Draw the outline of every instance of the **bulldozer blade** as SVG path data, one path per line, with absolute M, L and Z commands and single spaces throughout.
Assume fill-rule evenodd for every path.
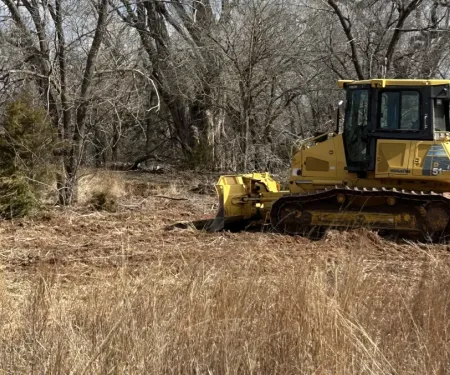
M 225 213 L 224 211 L 223 196 L 222 199 L 219 199 L 219 208 L 218 212 L 216 216 L 213 220 L 211 224 L 207 227 L 208 232 L 217 232 L 223 230 L 225 226 Z
M 236 231 L 240 231 L 245 230 L 251 227 L 261 226 L 263 223 L 272 202 L 276 200 L 281 194 L 279 189 L 279 185 L 276 181 L 272 179 L 268 173 L 255 173 L 244 175 L 229 175 L 221 176 L 216 186 L 219 204 L 217 214 L 207 229 L 210 232 L 215 232 L 223 230 Z
M 200 220 L 189 222 L 180 222 L 166 226 L 164 230 L 170 231 L 176 229 L 185 229 L 194 228 L 197 230 L 205 230 L 211 233 L 223 231 L 239 232 L 248 228 L 253 222 L 247 219 L 240 217 L 217 217 L 213 219 Z
M 236 231 L 244 230 L 246 228 L 250 221 L 241 216 L 236 216 L 226 217 L 225 214 L 224 204 L 223 199 L 223 195 L 219 199 L 219 209 L 216 216 L 212 221 L 207 227 L 207 232 L 217 232 L 225 230 Z
M 207 219 L 205 220 L 198 220 L 190 222 L 188 221 L 179 222 L 174 224 L 169 225 L 165 227 L 165 230 L 184 229 L 194 228 L 198 230 L 207 230 L 213 221 L 213 219 Z
M 197 230 L 205 230 L 211 233 L 227 230 L 232 232 L 236 232 L 244 230 L 248 228 L 252 223 L 249 219 L 245 219 L 241 217 L 217 217 L 213 219 L 199 220 L 188 222 L 180 222 L 166 226 L 164 230 L 170 231 L 176 229 L 185 229 L 194 228 Z
M 229 217 L 221 217 L 217 216 L 212 222 L 207 229 L 208 232 L 213 232 L 226 231 L 237 232 L 245 230 L 252 225 L 253 221 L 239 216 Z
M 213 221 L 208 228 L 208 232 L 213 232 L 226 231 L 237 232 L 242 231 L 246 229 L 254 223 L 254 221 L 250 219 L 246 219 L 242 217 L 238 216 L 232 217 L 216 217 Z
M 244 230 L 250 225 L 252 221 L 241 216 L 226 217 L 224 208 L 223 203 L 219 205 L 219 209 L 215 219 L 198 220 L 190 222 L 181 222 L 167 226 L 165 230 L 172 230 L 176 228 L 183 229 L 194 228 L 198 230 L 205 230 L 211 233 L 218 232 L 226 230 L 236 232 Z

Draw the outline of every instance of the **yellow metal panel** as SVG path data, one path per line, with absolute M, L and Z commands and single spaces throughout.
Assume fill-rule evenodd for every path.
M 376 177 L 377 178 L 382 178 L 410 174 L 409 163 L 410 145 L 412 141 L 396 140 L 385 140 L 379 139 L 377 142 Z
M 338 134 L 324 142 L 319 143 L 314 146 L 301 149 L 293 156 L 289 189 L 291 193 L 303 193 L 309 191 L 314 191 L 320 188 L 338 185 L 342 185 L 349 175 L 345 169 L 346 165 L 346 160 L 342 135 Z M 329 168 L 325 171 L 312 171 L 306 168 L 304 164 L 308 158 L 316 158 L 329 163 Z
M 446 142 L 441 142 L 441 143 L 445 150 L 448 155 L 450 156 L 450 142 L 448 141 L 444 141 Z
M 344 147 L 343 137 L 341 133 L 334 138 L 334 149 L 336 156 L 336 179 L 343 181 L 344 181 L 344 179 L 348 177 L 348 171 L 345 169 L 347 165 L 346 162 L 346 157 Z
M 349 84 L 356 81 L 348 80 L 338 80 L 338 87 L 342 89 L 343 88 L 344 88 L 346 84 Z
M 307 177 L 334 178 L 336 175 L 336 163 L 337 165 L 335 145 L 334 137 L 325 141 L 318 143 L 312 147 L 305 150 L 300 151 L 302 156 L 302 165 L 297 168 L 302 168 L 302 176 Z
M 355 81 L 347 80 L 339 80 L 338 85 L 341 89 L 348 85 L 369 85 L 376 88 L 383 88 L 389 86 L 424 86 L 445 85 L 450 84 L 450 80 L 438 80 L 416 79 L 372 79 L 368 80 Z
M 304 162 L 305 167 L 305 170 L 309 171 L 328 172 L 330 169 L 330 164 L 328 161 L 320 159 L 313 157 L 306 157 L 305 164 Z
M 427 142 L 421 141 L 419 142 L 412 142 L 411 148 L 413 157 L 412 164 L 412 169 L 413 175 L 418 176 L 422 176 L 425 159 L 427 154 L 431 147 L 434 142 L 430 141 Z

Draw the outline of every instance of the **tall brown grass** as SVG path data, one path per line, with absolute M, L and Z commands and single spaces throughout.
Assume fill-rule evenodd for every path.
M 187 257 L 182 250 L 171 252 L 139 267 L 130 267 L 126 260 L 114 271 L 101 269 L 68 276 L 63 269 L 42 267 L 28 278 L 21 279 L 9 273 L 4 275 L 0 283 L 0 369 L 5 373 L 64 374 L 328 374 L 445 374 L 450 372 L 450 268 L 446 257 L 435 256 L 432 249 L 415 251 L 425 252 L 422 260 L 394 263 L 388 260 L 368 261 L 364 249 L 355 249 L 343 258 L 311 257 L 302 261 L 277 250 L 241 248 L 214 254 L 214 242 L 209 253 L 194 252 Z M 220 236 L 211 238 L 219 242 Z
M 93 212 L 84 209 L 55 211 L 44 221 L 31 218 L 16 222 L 0 222 L 0 374 L 389 374 L 450 374 L 450 257 L 446 246 L 390 242 L 369 231 L 331 232 L 320 242 L 268 233 L 204 233 L 193 229 L 165 231 L 165 227 L 176 220 L 194 220 L 215 213 L 214 197 L 187 195 L 185 186 L 175 185 L 171 176 L 161 188 L 160 182 L 141 178 L 130 188 L 128 180 L 99 175 L 83 182 L 81 192 L 87 199 L 103 185 L 104 191 L 112 190 L 116 199 L 129 194 L 130 202 L 118 202 L 118 212 Z M 166 199 L 166 196 L 189 197 L 188 201 Z

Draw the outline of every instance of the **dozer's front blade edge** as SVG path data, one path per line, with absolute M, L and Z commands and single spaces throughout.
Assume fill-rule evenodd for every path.
M 217 232 L 225 230 L 236 231 L 240 231 L 245 229 L 252 221 L 242 216 L 225 216 L 225 212 L 223 195 L 220 195 L 219 200 L 219 208 L 216 217 L 212 221 L 206 228 L 208 232 Z

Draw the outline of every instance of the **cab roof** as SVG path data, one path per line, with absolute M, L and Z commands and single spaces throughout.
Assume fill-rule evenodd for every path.
M 367 80 L 362 80 L 358 81 L 350 80 L 339 80 L 337 85 L 341 88 L 344 88 L 350 85 L 369 85 L 375 88 L 382 88 L 390 86 L 427 86 L 446 85 L 450 84 L 450 80 L 421 79 L 371 79 Z

